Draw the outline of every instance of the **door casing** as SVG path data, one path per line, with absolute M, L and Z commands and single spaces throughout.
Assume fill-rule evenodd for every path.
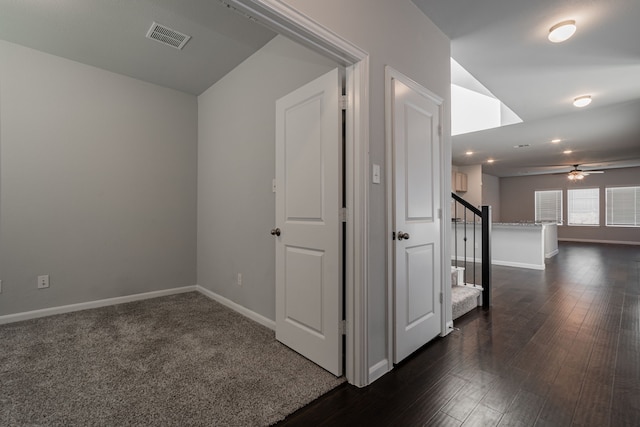
M 323 27 L 280 0 L 221 0 L 227 5 L 242 14 L 344 66 L 346 70 L 346 93 L 348 100 L 345 117 L 346 126 L 345 145 L 345 197 L 347 216 L 345 235 L 345 314 L 346 318 L 345 373 L 348 382 L 359 387 L 367 386 L 372 380 L 369 375 L 367 306 L 368 238 L 368 200 L 369 138 L 369 57 L 367 52 Z

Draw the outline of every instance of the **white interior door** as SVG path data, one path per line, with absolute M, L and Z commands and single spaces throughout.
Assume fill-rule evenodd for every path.
M 341 224 L 340 220 L 342 163 L 341 112 L 339 105 L 340 77 L 336 69 L 276 101 L 276 228 L 271 232 L 276 235 L 276 339 L 338 376 L 342 374 L 342 338 L 340 328 L 342 316 Z
M 440 207 L 440 101 L 413 82 L 404 83 L 396 77 L 391 77 L 392 143 L 393 148 L 394 246 L 394 310 L 394 364 L 399 362 L 439 334 L 441 329 L 441 251 L 440 236 L 441 230 Z

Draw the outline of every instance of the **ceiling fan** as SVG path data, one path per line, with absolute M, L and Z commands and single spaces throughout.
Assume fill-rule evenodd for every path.
M 585 179 L 583 178 L 586 176 L 592 174 L 600 173 L 604 173 L 604 171 L 600 170 L 592 170 L 584 171 L 580 169 L 579 168 L 580 164 L 574 164 L 572 170 L 567 173 L 568 177 L 568 179 L 572 181 Z

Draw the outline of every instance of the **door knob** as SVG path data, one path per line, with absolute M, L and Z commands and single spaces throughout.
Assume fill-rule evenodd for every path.
M 402 231 L 398 231 L 398 240 L 408 240 L 410 237 L 409 233 L 404 232 L 404 234 Z
M 281 234 L 281 230 L 279 228 L 275 228 L 271 230 L 270 234 L 274 236 L 280 236 Z

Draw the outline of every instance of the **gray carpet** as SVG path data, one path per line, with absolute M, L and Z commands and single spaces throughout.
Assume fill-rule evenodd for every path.
M 474 309 L 478 306 L 478 297 L 482 294 L 480 290 L 465 286 L 460 286 L 456 285 L 452 287 L 452 319 L 454 320 Z
M 32 320 L 0 326 L 0 426 L 148 426 L 259 426 L 272 424 L 345 381 L 335 377 L 276 341 L 272 331 L 196 292 Z

